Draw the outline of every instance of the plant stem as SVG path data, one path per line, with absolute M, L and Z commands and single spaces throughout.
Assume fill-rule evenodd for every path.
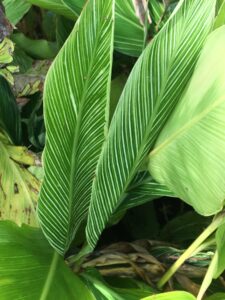
M 192 255 L 211 234 L 220 226 L 225 222 L 225 212 L 223 212 L 216 216 L 212 222 L 202 233 L 189 247 L 180 257 L 170 268 L 163 276 L 158 283 L 158 288 L 162 288 L 165 284 L 174 274 L 185 261 L 192 256 Z
M 209 267 L 203 281 L 197 297 L 197 300 L 202 300 L 202 299 L 204 295 L 211 283 L 217 266 L 218 260 L 218 251 L 216 251 L 213 257 Z

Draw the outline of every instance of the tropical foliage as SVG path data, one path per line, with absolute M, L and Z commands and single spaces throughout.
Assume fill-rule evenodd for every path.
M 0 300 L 28 299 L 122 300 L 225 300 L 224 286 L 225 278 L 225 213 L 224 209 L 225 187 L 225 0 L 182 0 L 178 1 L 144 0 L 2 0 L 0 5 Z

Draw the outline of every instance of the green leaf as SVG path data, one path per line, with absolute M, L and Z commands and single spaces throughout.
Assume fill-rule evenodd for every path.
M 196 298 L 192 295 L 189 293 L 181 291 L 177 291 L 173 292 L 170 292 L 166 293 L 158 294 L 145 298 L 141 299 L 144 300 L 196 300 Z
M 117 209 L 116 212 L 117 213 L 127 210 L 146 203 L 155 199 L 166 196 L 167 197 L 176 197 L 173 193 L 169 191 L 167 187 L 161 184 L 156 182 L 152 177 L 148 176 L 146 176 L 143 180 L 134 186 L 128 189 L 126 195 L 121 203 Z
M 72 30 L 74 26 L 74 21 L 68 19 L 62 16 L 57 16 L 56 27 L 56 37 L 58 46 L 61 48 L 72 31 Z
M 9 222 L 0 222 L 0 287 L 2 300 L 18 300 L 22 299 L 33 300 L 43 300 L 52 299 L 63 300 L 67 299 L 80 300 L 95 300 L 82 281 L 68 269 L 63 260 L 57 253 L 53 251 L 44 237 L 40 230 L 26 226 L 18 227 L 14 224 Z
M 211 295 L 211 296 L 206 298 L 205 300 L 225 300 L 225 293 L 218 293 Z
M 55 57 L 57 53 L 58 49 L 57 48 L 57 44 L 54 42 L 50 42 L 46 40 L 41 39 L 39 40 L 33 40 L 27 37 L 22 33 L 16 33 L 11 36 L 12 41 L 21 49 L 34 58 L 43 59 L 50 59 Z
M 19 144 L 21 140 L 21 127 L 20 116 L 18 108 L 16 102 L 16 100 L 8 83 L 5 79 L 0 76 L 0 130 L 2 130 L 6 132 L 10 138 L 15 144 Z
M 136 15 L 133 3 L 133 0 L 116 0 L 116 4 L 115 23 L 115 46 L 116 50 L 125 54 L 133 56 L 138 56 L 142 53 L 144 41 L 145 34 L 143 26 Z M 41 7 L 47 9 L 54 11 L 54 12 L 69 18 L 75 20 L 80 13 L 86 1 L 84 0 L 27 0 L 28 2 Z
M 130 183 L 152 147 L 158 135 L 181 96 L 190 78 L 200 51 L 213 22 L 215 10 L 215 0 L 186 0 L 181 2 L 173 16 L 143 53 L 137 62 L 127 82 L 110 126 L 108 137 L 99 161 L 94 182 L 87 231 L 87 238 L 90 245 L 94 247 L 102 231 L 105 227 L 110 217 L 119 206 Z
M 225 269 L 225 255 L 224 257 L 225 249 L 225 224 L 218 228 L 218 229 L 216 233 L 216 240 L 218 255 L 217 267 L 216 271 L 214 275 L 214 278 L 218 278 L 223 272 Z
M 168 222 L 167 223 L 161 232 L 160 236 L 160 240 L 165 240 L 170 242 L 174 244 L 179 244 L 179 246 L 183 245 L 187 246 L 196 239 L 209 224 L 211 220 L 211 218 L 206 218 L 198 214 L 193 211 L 191 211 L 175 218 Z
M 72 33 L 53 64 L 46 78 L 44 97 L 45 119 L 47 134 L 47 139 L 44 158 L 45 174 L 44 182 L 42 187 L 39 205 L 39 215 L 42 227 L 51 244 L 61 253 L 65 252 L 69 247 L 80 224 L 86 217 L 91 195 L 91 189 L 97 163 L 105 136 L 105 132 L 107 124 L 109 106 L 113 39 L 113 1 L 109 0 L 90 0 L 78 20 Z
M 120 97 L 122 93 L 124 86 L 127 80 L 127 76 L 123 75 L 125 74 L 120 74 L 120 75 L 113 79 L 111 83 L 111 87 L 110 112 L 110 121 L 111 121 Z
M 225 47 L 225 25 L 216 30 L 210 35 L 202 52 L 189 86 L 182 99 L 174 111 L 171 117 L 158 137 L 154 150 L 150 154 L 149 170 L 154 178 L 159 182 L 166 185 L 169 189 L 186 202 L 194 207 L 199 214 L 207 216 L 212 215 L 221 210 L 224 204 L 225 192 L 225 140 L 224 136 L 225 124 L 224 118 L 225 108 L 225 61 L 224 57 Z
M 214 29 L 215 29 L 225 24 L 225 0 L 221 5 L 220 10 L 219 8 L 218 14 L 215 20 L 214 25 Z
M 3 0 L 3 4 L 5 7 L 6 16 L 11 23 L 15 25 L 18 23 L 29 10 L 31 8 L 31 4 L 27 3 L 27 1 L 25 0 Z
M 140 300 L 140 298 L 147 296 L 151 293 L 151 288 L 119 288 L 113 287 L 106 283 L 99 273 L 98 274 L 95 270 L 90 270 L 89 272 L 83 273 L 81 275 L 92 292 L 95 297 L 96 300 Z
M 139 56 L 142 52 L 144 43 L 145 35 L 144 28 L 135 13 L 134 5 L 133 4 L 133 0 L 116 0 L 116 13 L 115 36 L 115 49 L 120 52 L 132 56 Z
M 56 13 L 57 14 L 62 15 L 68 18 L 75 20 L 77 17 L 77 16 L 69 7 L 65 5 L 64 1 L 60 0 L 25 0 L 29 3 L 34 5 L 39 6 L 45 9 L 50 10 Z
M 15 162 L 10 156 L 10 151 L 8 151 L 8 147 L 12 147 L 0 141 L 0 207 L 0 220 L 11 220 L 15 222 L 19 225 L 24 223 L 29 224 L 33 226 L 38 226 L 38 220 L 37 222 L 35 207 L 36 209 L 38 195 L 40 188 L 40 184 L 38 180 L 26 169 Z

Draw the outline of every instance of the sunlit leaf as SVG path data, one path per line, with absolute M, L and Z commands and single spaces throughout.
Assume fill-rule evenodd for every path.
M 156 180 L 165 185 L 180 198 L 194 207 L 197 212 L 205 216 L 212 215 L 221 210 L 224 204 L 225 194 L 225 138 L 224 134 L 225 128 L 225 122 L 224 118 L 225 110 L 225 61 L 224 57 L 225 47 L 225 25 L 216 30 L 210 35 L 202 52 L 189 86 L 185 94 L 162 131 L 150 156 L 149 168 L 152 175 Z

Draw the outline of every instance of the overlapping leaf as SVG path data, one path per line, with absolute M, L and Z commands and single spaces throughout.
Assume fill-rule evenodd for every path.
M 119 51 L 128 55 L 135 56 L 139 56 L 143 49 L 145 32 L 144 34 L 144 27 L 136 15 L 134 7 L 132 0 L 116 0 L 115 15 L 115 48 Z M 41 7 L 46 8 L 55 12 L 62 15 L 75 20 L 80 13 L 86 1 L 84 0 L 27 0 L 28 2 Z
M 146 49 L 136 64 L 130 76 L 126 85 L 110 127 L 107 141 L 99 161 L 92 193 L 92 201 L 90 206 L 87 233 L 87 240 L 93 248 L 110 217 L 120 204 L 124 193 L 148 152 L 152 147 L 159 133 L 173 109 L 179 100 L 190 78 L 198 56 L 207 35 L 211 28 L 215 12 L 215 0 L 185 0 L 180 2 L 175 14 L 163 28 L 153 41 Z
M 175 195 L 171 192 L 168 189 L 165 185 L 156 182 L 153 178 L 148 175 L 145 178 L 135 185 L 127 190 L 126 196 L 124 198 L 122 202 L 119 206 L 116 211 L 116 213 L 122 212 L 137 206 L 142 205 L 148 202 L 158 198 L 166 196 L 169 197 L 174 197 Z
M 44 95 L 45 119 L 47 134 L 47 139 L 44 158 L 45 174 L 44 182 L 42 187 L 39 205 L 39 215 L 43 229 L 51 244 L 61 253 L 67 250 L 81 222 L 85 219 L 91 196 L 91 188 L 97 163 L 105 136 L 105 132 L 108 121 L 108 104 L 110 96 L 110 86 L 113 43 L 113 0 L 90 0 L 78 20 L 72 33 L 53 64 L 47 76 Z
M 149 165 L 152 176 L 167 187 L 182 199 L 194 207 L 197 212 L 203 215 L 212 215 L 221 210 L 224 204 L 225 194 L 225 125 L 224 115 L 225 113 L 225 61 L 224 57 L 225 47 L 225 26 L 222 26 L 211 34 L 203 50 L 188 89 L 158 138 L 154 149 L 150 154 L 150 163 Z
M 62 15 L 71 19 L 74 19 L 78 16 L 73 12 L 75 11 L 71 10 L 68 6 L 66 6 L 63 0 L 26 0 L 28 3 L 39 6 L 46 9 L 51 10 L 60 15 Z

